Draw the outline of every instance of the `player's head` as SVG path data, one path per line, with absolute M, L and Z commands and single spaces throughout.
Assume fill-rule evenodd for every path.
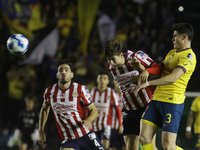
M 106 71 L 104 72 L 99 72 L 97 78 L 97 86 L 100 88 L 107 88 L 107 86 L 109 83 L 109 76 L 107 72 Z
M 111 40 L 106 41 L 104 51 L 105 49 L 105 56 L 110 64 L 116 69 L 116 68 L 120 67 L 124 64 L 125 60 L 123 54 L 122 46 L 122 42 L 119 39 L 115 38 L 113 39 L 109 39 Z
M 178 24 L 174 24 L 172 28 L 173 28 L 174 33 L 173 34 L 173 39 L 172 37 L 173 44 L 175 49 L 181 49 L 184 44 L 191 43 L 192 40 L 194 35 L 194 31 L 192 25 L 191 25 L 187 23 L 176 23 Z
M 68 83 L 74 76 L 73 71 L 73 67 L 72 63 L 68 60 L 64 59 L 65 60 L 59 60 L 57 64 L 57 77 L 58 81 L 62 84 Z
M 31 94 L 27 94 L 29 95 L 25 96 L 24 100 L 25 100 L 26 109 L 29 110 L 33 110 L 34 109 L 35 101 L 35 96 Z

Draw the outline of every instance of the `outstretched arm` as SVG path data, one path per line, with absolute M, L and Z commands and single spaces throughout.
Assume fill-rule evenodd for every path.
M 44 128 L 49 114 L 50 108 L 50 106 L 49 106 L 44 103 L 43 103 L 42 107 L 40 111 L 39 126 L 39 130 L 38 143 L 43 147 L 41 148 L 45 148 L 46 144 L 43 142 L 46 142 L 46 136 L 44 132 Z
M 86 107 L 89 109 L 90 113 L 88 117 L 84 120 L 81 121 L 82 125 L 83 123 L 89 130 L 91 127 L 91 123 L 97 118 L 98 114 L 98 112 L 93 102 L 91 104 Z
M 138 93 L 140 89 L 145 88 L 150 85 L 168 85 L 173 83 L 177 81 L 184 73 L 184 71 L 180 68 L 175 68 L 170 74 L 165 76 L 158 79 L 152 80 L 148 82 L 143 83 L 137 86 L 134 90 L 134 93 L 137 97 L 137 93 Z

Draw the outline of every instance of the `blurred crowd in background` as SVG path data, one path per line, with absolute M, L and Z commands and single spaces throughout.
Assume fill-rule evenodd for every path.
M 128 49 L 134 51 L 141 50 L 146 53 L 158 63 L 162 61 L 169 50 L 173 49 L 172 40 L 172 34 L 171 27 L 174 23 L 181 22 L 187 22 L 193 25 L 195 33 L 194 39 L 192 43 L 192 47 L 197 56 L 197 61 L 200 56 L 199 29 L 200 22 L 198 18 L 199 10 L 195 6 L 200 4 L 198 0 L 191 1 L 181 0 L 102 0 L 96 13 L 94 22 L 90 34 L 87 48 L 87 52 L 83 52 L 80 43 L 78 8 L 79 0 L 40 0 L 41 10 L 41 21 L 47 24 L 42 28 L 32 32 L 33 36 L 29 40 L 29 49 L 24 55 L 16 56 L 7 51 L 6 42 L 11 33 L 8 26 L 3 18 L 2 13 L 0 20 L 0 139 L 0 146 L 5 145 L 9 137 L 13 132 L 16 127 L 19 111 L 25 107 L 24 97 L 28 94 L 34 94 L 37 99 L 35 108 L 39 110 L 43 101 L 43 95 L 45 88 L 57 81 L 56 76 L 56 63 L 58 59 L 67 58 L 73 62 L 75 76 L 73 80 L 74 81 L 87 86 L 88 90 L 96 85 L 96 77 L 99 71 L 106 70 L 106 60 L 103 54 L 103 49 L 105 41 L 114 37 L 118 38 L 123 42 L 124 50 Z M 34 64 L 28 63 L 20 64 L 23 60 L 27 59 L 36 46 L 55 28 L 58 28 L 59 40 L 56 52 L 52 57 L 46 56 L 42 59 L 41 64 Z M 57 132 L 54 121 L 53 115 L 51 114 L 47 124 L 46 132 L 49 140 L 49 144 L 55 145 Z M 189 83 L 187 91 L 200 91 L 200 87 L 196 83 L 200 83 L 200 78 L 198 74 L 200 68 L 198 63 L 196 69 Z M 20 0 L 21 6 L 26 1 Z M 54 139 L 51 143 L 51 138 Z

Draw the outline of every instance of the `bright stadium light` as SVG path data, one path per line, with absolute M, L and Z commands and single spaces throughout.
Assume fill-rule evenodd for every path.
M 179 6 L 178 10 L 181 12 L 185 9 L 184 8 L 183 6 Z

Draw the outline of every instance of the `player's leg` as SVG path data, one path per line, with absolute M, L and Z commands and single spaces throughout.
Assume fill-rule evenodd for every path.
M 156 106 L 159 105 L 157 101 L 152 101 L 149 105 L 146 111 L 145 111 L 143 116 L 141 120 L 140 140 L 140 141 L 143 150 L 153 150 L 153 145 L 152 140 L 156 132 L 161 128 L 163 120 L 162 117 L 161 113 L 157 110 Z
M 177 134 L 175 133 L 164 131 L 162 131 L 162 146 L 164 150 L 168 150 L 168 149 L 172 150 L 176 150 L 177 148 L 176 143 L 175 145 L 176 141 Z
M 153 148 L 154 150 L 158 150 L 156 146 L 156 134 L 155 134 L 152 140 Z
M 140 136 L 131 134 L 127 134 L 125 135 L 124 136 L 124 140 L 126 145 L 126 149 L 129 150 L 138 150 L 139 142 L 139 137 Z
M 140 125 L 140 120 L 146 108 L 147 107 L 143 107 L 143 108 L 137 110 L 133 110 L 131 111 L 123 109 L 122 111 L 123 117 L 123 125 L 124 129 L 123 131 L 124 141 L 126 145 L 126 149 L 129 150 L 138 150 L 139 145 L 139 141 Z
M 102 142 L 102 143 L 106 150 L 109 149 L 110 144 L 111 130 L 111 126 L 106 126 L 104 129 L 103 133 Z
M 142 149 L 145 150 L 153 150 L 153 140 L 152 140 L 155 134 L 158 129 L 155 127 L 146 123 L 142 122 L 141 123 L 141 127 L 140 138 L 140 142 L 142 146 Z
M 178 147 L 176 144 L 176 140 L 178 131 L 181 118 L 184 107 L 184 103 L 182 104 L 178 104 L 166 103 L 162 102 L 161 104 L 163 115 L 162 135 L 162 146 L 164 150 L 169 150 L 167 149 L 176 150 L 182 150 L 182 148 Z
M 118 130 L 116 129 L 111 129 L 111 133 L 110 142 L 110 150 L 117 150 L 118 145 L 119 147 L 118 136 Z

